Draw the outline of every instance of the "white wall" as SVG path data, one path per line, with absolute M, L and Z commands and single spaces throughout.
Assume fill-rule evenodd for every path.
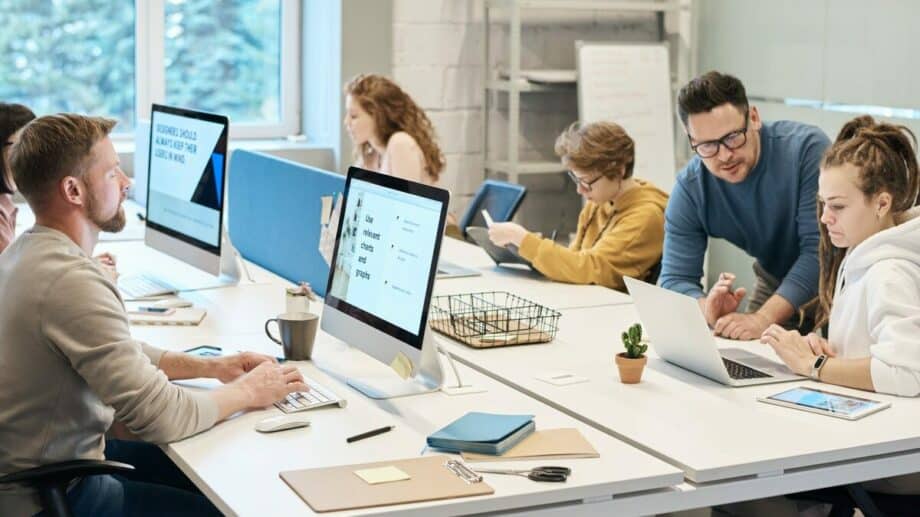
M 447 159 L 444 183 L 452 192 L 453 210 L 461 212 L 484 177 L 482 141 L 482 82 L 484 71 L 482 12 L 482 0 L 394 0 L 393 31 L 393 76 L 425 109 L 435 126 Z M 556 10 L 525 18 L 523 33 L 522 68 L 574 68 L 574 41 L 579 40 L 628 41 L 651 41 L 657 39 L 657 27 L 653 15 L 604 13 L 593 11 L 572 13 Z M 558 230 L 562 236 L 574 230 L 581 202 L 570 182 L 562 173 L 549 175 L 526 175 L 521 180 L 529 189 L 517 219 L 531 229 L 547 233 Z M 552 144 L 560 131 L 577 119 L 576 91 L 553 94 L 527 94 L 522 97 L 522 133 L 520 151 L 522 159 L 556 160 Z M 498 102 L 491 102 L 498 109 L 490 117 L 490 153 L 507 150 L 507 96 L 495 94 Z M 492 64 L 507 66 L 509 52 L 507 23 L 492 23 Z

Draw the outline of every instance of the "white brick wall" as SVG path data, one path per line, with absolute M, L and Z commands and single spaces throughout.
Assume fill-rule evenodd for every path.
M 452 210 L 460 214 L 484 177 L 482 140 L 483 54 L 482 0 L 394 0 L 393 78 L 426 110 L 436 129 L 447 164 L 441 183 L 452 192 Z M 574 68 L 574 41 L 581 40 L 649 41 L 657 39 L 657 27 L 652 16 L 644 14 L 566 13 L 556 11 L 525 17 L 527 24 L 522 32 L 522 68 Z M 552 145 L 558 133 L 578 117 L 575 89 L 565 93 L 524 95 L 522 101 L 520 152 L 523 159 L 555 160 Z M 548 234 L 557 229 L 562 236 L 573 230 L 581 204 L 578 196 L 563 174 L 545 176 L 533 175 L 521 177 L 528 193 L 517 219 L 531 229 Z M 507 154 L 507 97 L 502 94 L 492 104 L 497 109 L 490 117 L 490 153 Z M 494 23 L 491 29 L 493 65 L 507 66 L 509 36 L 506 24 Z

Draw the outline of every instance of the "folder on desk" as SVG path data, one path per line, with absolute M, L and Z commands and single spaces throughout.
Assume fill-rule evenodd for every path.
M 463 452 L 462 456 L 466 461 L 473 462 L 519 460 L 544 460 L 590 458 L 598 458 L 599 454 L 578 430 L 573 428 L 561 428 L 536 431 L 501 455 L 491 455 Z
M 133 325 L 167 325 L 194 326 L 199 324 L 204 318 L 206 314 L 206 309 L 197 307 L 189 308 L 177 308 L 172 314 L 166 315 L 136 313 L 136 312 L 128 312 L 129 323 Z
M 280 472 L 280 477 L 316 512 L 325 512 L 375 507 L 398 504 L 493 494 L 495 490 L 485 482 L 467 482 L 446 466 L 449 456 L 435 455 L 409 459 Z M 354 472 L 362 470 L 395 467 L 409 476 L 409 479 L 386 483 L 370 484 Z
M 500 455 L 518 443 L 534 431 L 535 426 L 532 415 L 514 415 L 494 414 L 478 412 L 470 412 L 427 437 L 427 446 L 448 451 L 459 452 L 463 451 L 484 454 Z

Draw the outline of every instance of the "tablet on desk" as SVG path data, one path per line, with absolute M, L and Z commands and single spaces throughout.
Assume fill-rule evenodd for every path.
M 506 264 L 520 264 L 525 265 L 533 269 L 532 263 L 519 255 L 516 246 L 510 245 L 506 247 L 500 247 L 491 242 L 486 228 L 471 226 L 466 229 L 467 234 L 475 241 L 477 245 L 483 249 L 497 265 Z
M 855 420 L 889 407 L 892 403 L 868 399 L 806 387 L 797 387 L 766 397 L 758 398 L 759 401 L 850 420 Z

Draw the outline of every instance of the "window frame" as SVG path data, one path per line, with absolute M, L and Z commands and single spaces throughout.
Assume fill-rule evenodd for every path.
M 279 138 L 301 133 L 300 48 L 301 6 L 299 0 L 281 0 L 281 20 L 280 97 L 279 108 L 281 120 L 276 123 L 235 123 L 231 118 L 229 132 L 230 139 L 256 139 Z M 137 119 L 150 120 L 152 103 L 166 103 L 165 96 L 166 91 L 164 58 L 165 54 L 165 0 L 135 0 L 135 111 Z M 133 140 L 133 132 L 112 136 L 127 140 Z M 160 66 L 153 65 L 160 62 Z

